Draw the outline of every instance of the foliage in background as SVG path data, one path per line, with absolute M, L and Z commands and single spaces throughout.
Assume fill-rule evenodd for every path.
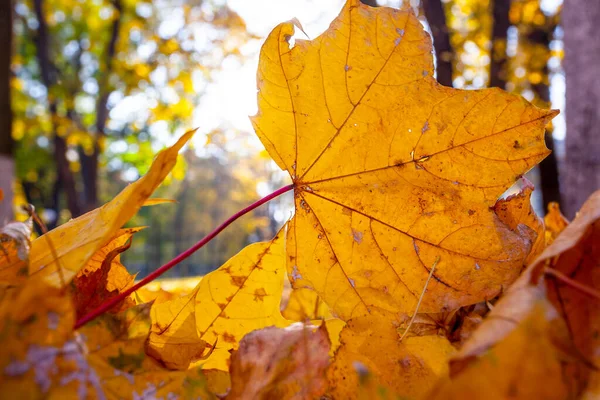
M 159 189 L 156 194 L 161 197 L 173 199 L 177 202 L 175 207 L 146 207 L 131 221 L 135 225 L 149 225 L 151 229 L 145 230 L 136 235 L 137 246 L 124 254 L 124 260 L 130 271 L 138 273 L 142 277 L 193 245 L 199 238 L 203 237 L 226 218 L 259 198 L 257 191 L 257 183 L 271 174 L 270 166 L 261 159 L 254 156 L 236 156 L 224 161 L 214 156 L 208 157 L 198 157 L 191 149 L 182 154 L 188 170 L 183 178 Z M 279 228 L 273 215 L 276 210 L 281 208 L 278 201 L 241 218 L 236 228 L 224 231 L 220 236 L 222 240 L 211 242 L 206 247 L 206 251 L 199 252 L 181 263 L 179 268 L 171 273 L 177 276 L 202 275 L 216 268 L 248 243 L 271 237 Z M 275 175 L 271 180 L 275 184 L 282 180 Z
M 240 17 L 222 4 L 208 0 L 191 3 L 179 0 L 113 0 L 93 1 L 17 0 L 15 4 L 15 35 L 12 65 L 14 76 L 12 81 L 14 122 L 12 135 L 17 142 L 17 177 L 21 182 L 27 201 L 37 206 L 50 226 L 93 209 L 100 202 L 99 179 L 101 171 L 129 170 L 129 181 L 148 166 L 159 140 L 165 141 L 164 132 L 173 131 L 189 123 L 199 96 L 213 73 L 227 57 L 239 57 L 241 46 L 250 38 Z

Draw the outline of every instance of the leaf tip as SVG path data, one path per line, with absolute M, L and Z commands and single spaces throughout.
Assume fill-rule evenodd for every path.
M 555 117 L 560 113 L 560 110 L 556 109 L 550 109 L 552 110 L 547 110 L 546 119 L 546 121 L 550 121 L 551 120 Z

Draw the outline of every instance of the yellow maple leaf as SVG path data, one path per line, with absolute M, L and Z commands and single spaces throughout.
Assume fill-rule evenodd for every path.
M 366 7 L 357 0 L 349 0 L 326 32 L 312 41 L 297 40 L 289 46 L 295 28 L 291 22 L 277 25 L 262 47 L 258 73 L 258 113 L 252 120 L 258 135 L 275 162 L 289 173 L 295 185 L 295 215 L 288 228 L 286 244 L 288 274 L 296 287 L 312 287 L 337 316 L 345 320 L 379 309 L 396 312 L 413 312 L 435 259 L 440 259 L 421 307 L 422 312 L 440 312 L 493 297 L 517 277 L 533 245 L 531 237 L 505 224 L 492 209 L 497 199 L 517 178 L 549 154 L 544 142 L 544 126 L 557 112 L 537 108 L 519 96 L 496 89 L 465 91 L 440 86 L 433 77 L 432 41 L 411 11 Z
M 176 163 L 178 152 L 191 137 L 195 131 L 190 131 L 185 134 L 171 147 L 158 154 L 147 174 L 127 187 L 112 200 L 104 205 L 64 224 L 33 241 L 31 248 L 29 270 L 30 275 L 44 279 L 53 285 L 59 287 L 69 282 L 86 263 L 94 253 L 110 240 L 114 235 L 145 203 L 153 192 L 162 182 Z
M 147 345 L 147 352 L 170 368 L 185 369 L 193 362 L 203 357 L 202 364 L 207 369 L 211 368 L 226 370 L 230 354 L 228 350 L 235 349 L 244 335 L 254 330 L 269 326 L 285 327 L 291 323 L 283 318 L 279 310 L 281 296 L 283 291 L 284 267 L 284 236 L 281 231 L 272 241 L 252 244 L 233 257 L 218 269 L 204 276 L 198 286 L 189 295 L 155 305 L 152 310 L 152 329 Z M 209 350 L 216 342 L 216 348 Z

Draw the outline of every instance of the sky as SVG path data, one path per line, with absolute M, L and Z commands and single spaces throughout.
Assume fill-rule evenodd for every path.
M 215 81 L 208 88 L 195 112 L 193 125 L 199 127 L 196 143 L 201 147 L 206 138 L 203 134 L 225 124 L 234 129 L 253 132 L 249 117 L 257 112 L 256 93 L 256 72 L 258 64 L 258 56 L 263 40 L 256 40 L 242 49 L 248 56 L 243 64 L 234 61 L 224 63 L 221 71 L 215 74 Z M 305 1 L 291 0 L 229 0 L 228 5 L 244 19 L 250 32 L 262 38 L 266 38 L 269 33 L 277 24 L 295 18 L 301 21 L 303 28 L 310 38 L 314 38 L 327 29 L 328 25 L 337 15 L 343 4 L 344 0 L 309 0 Z M 263 148 L 256 136 L 251 145 L 258 150 Z

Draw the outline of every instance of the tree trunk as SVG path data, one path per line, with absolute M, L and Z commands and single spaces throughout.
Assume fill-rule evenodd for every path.
M 448 29 L 444 9 L 441 0 L 422 0 L 422 4 L 424 12 L 432 33 L 437 65 L 436 64 L 437 81 L 444 86 L 453 87 L 453 65 L 454 53 L 450 43 Z
M 34 0 L 33 4 L 38 22 L 38 26 L 35 39 L 36 49 L 36 54 L 42 81 L 49 94 L 49 105 L 48 111 L 52 121 L 52 125 L 54 141 L 54 158 L 57 170 L 57 181 L 55 187 L 62 189 L 66 196 L 67 200 L 67 205 L 72 217 L 75 218 L 81 214 L 74 176 L 70 169 L 66 155 L 67 146 L 64 138 L 58 137 L 54 120 L 57 115 L 57 106 L 55 100 L 50 98 L 50 94 L 55 81 L 55 67 L 52 62 L 50 56 L 50 39 L 47 24 L 43 10 L 43 0 Z M 56 213 L 57 217 L 60 213 L 60 205 L 58 200 L 58 196 L 54 196 L 57 200 L 52 207 Z
M 14 169 L 13 144 L 11 135 L 12 123 L 12 117 L 10 91 L 10 66 L 12 50 L 12 2 L 9 0 L 0 1 L 0 43 L 3 43 L 5 47 L 5 55 L 0 66 L 0 172 L 0 188 L 3 193 L 3 198 L 0 202 L 0 226 L 13 219 L 12 205 L 13 193 L 12 186 L 14 178 Z
M 555 202 L 561 203 L 558 167 L 552 131 L 548 129 L 545 136 L 546 145 L 553 152 L 539 164 L 542 198 L 544 205 L 546 211 L 550 202 Z M 545 27 L 535 27 L 529 34 L 526 39 L 532 44 L 542 46 L 547 49 L 548 53 L 550 52 L 549 48 L 551 39 L 556 25 Z M 549 75 L 547 62 L 542 70 L 543 79 L 538 83 L 532 85 L 532 89 L 535 93 L 537 98 L 541 100 L 545 105 L 550 106 L 551 103 L 550 98 Z
M 105 131 L 108 118 L 109 111 L 107 107 L 108 101 L 111 91 L 109 80 L 113 67 L 113 60 L 115 56 L 121 25 L 123 8 L 120 0 L 113 0 L 112 3 L 117 15 L 113 22 L 111 30 L 111 35 L 104 56 L 104 69 L 99 85 L 100 92 L 98 98 L 96 106 L 96 140 L 93 153 L 88 156 L 84 155 L 81 159 L 82 175 L 84 186 L 84 211 L 90 211 L 98 206 L 98 171 L 99 159 L 101 151 L 100 140 L 106 135 Z
M 363 4 L 374 7 L 377 7 L 378 5 L 377 0 L 360 0 Z
M 564 30 L 564 42 L 565 56 L 564 61 L 566 80 L 566 123 L 567 127 L 566 144 L 566 156 L 561 177 L 562 196 L 564 199 L 563 208 L 568 218 L 573 218 L 583 203 L 592 192 L 600 188 L 600 81 L 598 77 L 598 69 L 600 65 L 600 31 L 597 24 L 600 19 L 600 8 L 597 1 L 581 0 L 570 0 L 564 3 L 562 19 Z
M 179 192 L 176 198 L 177 202 L 174 220 L 174 252 L 173 257 L 177 256 L 187 249 L 188 237 L 189 232 L 186 228 L 186 216 L 188 201 L 190 197 L 188 192 L 190 189 L 190 179 L 189 174 L 186 174 L 181 185 Z M 190 263 L 188 259 L 181 262 L 181 268 L 182 276 L 190 276 Z
M 506 66 L 507 60 L 506 45 L 507 47 L 507 35 L 510 24 L 509 19 L 509 15 L 511 0 L 493 0 L 493 12 L 492 45 L 490 69 L 490 87 L 496 87 L 505 89 L 507 76 Z

